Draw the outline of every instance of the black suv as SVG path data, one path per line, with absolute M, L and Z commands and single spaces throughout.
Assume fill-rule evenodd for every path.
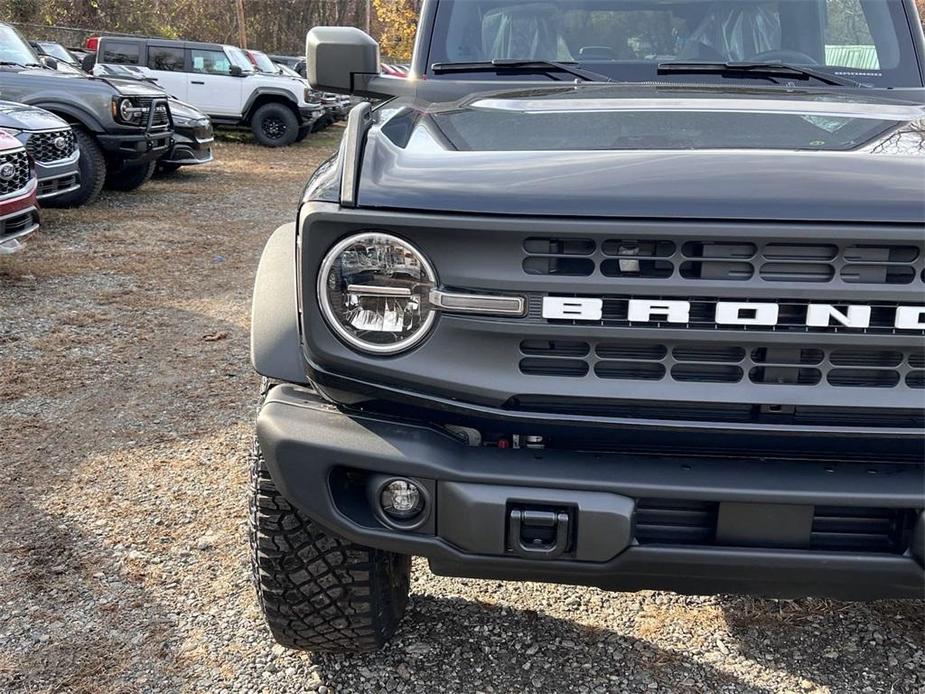
M 258 267 L 252 315 L 252 360 L 264 383 L 253 465 L 252 558 L 260 601 L 274 635 L 284 645 L 313 649 L 360 650 L 378 647 L 394 631 L 408 598 L 410 555 L 423 555 L 439 575 L 584 584 L 615 590 L 649 589 L 854 599 L 923 597 L 925 549 L 923 446 L 925 387 L 925 108 L 923 37 L 913 0 L 830 0 L 635 2 L 592 0 L 424 0 L 411 80 L 381 76 L 377 44 L 356 28 L 315 28 L 308 35 L 309 79 L 314 88 L 377 97 L 351 111 L 341 148 L 308 182 L 296 220 L 271 236 Z
M 12 26 L 0 23 L 0 93 L 5 99 L 42 107 L 70 123 L 79 147 L 80 188 L 54 198 L 56 204 L 75 206 L 92 202 L 105 184 L 117 190 L 133 190 L 150 178 L 158 158 L 170 149 L 173 134 L 169 107 L 163 93 L 143 84 L 122 83 L 116 86 L 103 79 L 56 71 L 40 60 L 29 45 Z

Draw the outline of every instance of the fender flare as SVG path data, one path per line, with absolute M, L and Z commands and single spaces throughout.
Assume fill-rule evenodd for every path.
M 268 95 L 278 97 L 287 102 L 298 112 L 298 100 L 290 91 L 278 88 L 268 87 L 258 87 L 250 94 L 244 107 L 242 113 L 247 120 L 250 120 L 255 101 L 262 96 Z
M 66 120 L 71 120 L 76 121 L 81 125 L 92 132 L 98 133 L 105 132 L 106 128 L 95 115 L 81 107 L 70 103 L 40 98 L 34 100 L 26 99 L 23 103 L 44 109 L 62 117 Z
M 254 369 L 261 375 L 271 379 L 296 384 L 309 384 L 301 348 L 296 275 L 296 223 L 288 223 L 277 228 L 270 237 L 263 250 L 256 274 L 252 305 L 251 330 L 251 359 Z

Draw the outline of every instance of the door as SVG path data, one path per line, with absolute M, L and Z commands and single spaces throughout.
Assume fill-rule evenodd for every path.
M 190 48 L 190 68 L 187 98 L 189 103 L 210 115 L 240 117 L 242 109 L 241 97 L 244 79 L 231 75 L 231 62 L 223 50 Z
M 157 85 L 179 100 L 186 101 L 190 76 L 187 70 L 185 50 L 181 47 L 175 46 L 158 45 L 153 43 L 148 45 L 147 62 L 145 72 L 146 76 L 155 81 Z

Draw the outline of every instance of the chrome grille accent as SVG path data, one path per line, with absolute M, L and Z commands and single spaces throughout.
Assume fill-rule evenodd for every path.
M 57 130 L 33 133 L 29 138 L 26 145 L 26 150 L 35 161 L 42 162 L 51 162 L 60 160 L 70 157 L 77 149 L 76 137 L 70 127 Z M 60 139 L 64 141 L 63 147 L 57 147 L 55 143 Z

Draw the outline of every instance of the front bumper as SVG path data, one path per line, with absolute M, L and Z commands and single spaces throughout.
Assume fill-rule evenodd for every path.
M 141 163 L 162 157 L 169 149 L 173 141 L 173 132 L 168 129 L 163 130 L 150 130 L 146 132 L 128 134 L 98 134 L 97 139 L 104 152 L 109 156 L 123 160 Z
M 209 135 L 205 137 L 187 136 L 178 130 L 175 134 L 173 146 L 168 153 L 164 155 L 161 161 L 167 164 L 184 165 L 196 165 L 209 163 L 213 160 L 212 145 L 214 141 L 210 131 Z
M 38 184 L 37 196 L 40 201 L 45 201 L 60 195 L 77 190 L 80 186 L 79 161 L 80 151 L 75 151 L 72 155 L 64 159 L 49 162 L 35 161 L 35 167 Z
M 325 111 L 320 104 L 303 107 L 299 107 L 299 113 L 300 129 L 304 129 L 309 128 L 324 116 Z
M 40 225 L 40 214 L 37 204 L 36 193 L 37 183 L 34 177 L 23 192 L 0 201 L 0 255 L 9 255 L 20 250 L 24 238 L 38 229 Z
M 591 585 L 614 590 L 664 589 L 687 593 L 735 592 L 780 597 L 825 596 L 849 599 L 923 597 L 925 539 L 922 465 L 689 455 L 680 449 L 677 455 L 466 446 L 441 429 L 382 416 L 347 413 L 321 400 L 309 389 L 286 385 L 273 388 L 257 420 L 258 436 L 272 476 L 283 494 L 313 519 L 351 541 L 391 551 L 426 556 L 435 572 L 450 575 Z M 514 552 L 507 521 L 513 507 L 568 507 L 574 534 L 568 550 L 551 560 Z M 383 475 L 417 479 L 430 497 L 427 519 L 413 530 L 392 529 L 378 519 L 369 499 L 369 482 Z M 876 509 L 881 518 L 906 518 L 899 540 L 887 550 L 851 549 L 868 528 L 853 527 L 866 509 Z M 670 530 L 672 510 L 714 508 L 713 525 L 693 543 L 682 534 L 651 534 L 660 521 Z M 831 508 L 861 510 L 831 533 L 816 528 L 819 515 Z

